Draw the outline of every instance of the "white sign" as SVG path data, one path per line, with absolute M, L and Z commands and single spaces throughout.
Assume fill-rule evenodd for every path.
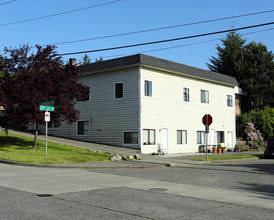
M 46 122 L 50 121 L 50 112 L 45 112 L 45 120 Z

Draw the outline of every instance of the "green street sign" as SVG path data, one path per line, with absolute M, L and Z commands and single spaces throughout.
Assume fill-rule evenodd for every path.
M 46 106 L 40 105 L 39 108 L 41 111 L 54 111 L 54 107 L 50 106 Z
M 43 106 L 54 106 L 54 101 L 44 101 L 46 102 L 41 102 L 40 105 Z

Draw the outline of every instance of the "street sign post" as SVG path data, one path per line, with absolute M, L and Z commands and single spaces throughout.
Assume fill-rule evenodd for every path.
M 45 155 L 47 158 L 47 143 L 48 129 L 48 123 L 50 120 L 50 112 L 46 111 L 45 114 L 46 129 L 45 142 Z
M 205 114 L 202 119 L 202 122 L 205 126 L 206 142 L 206 159 L 208 159 L 208 138 L 209 130 L 209 126 L 212 124 L 213 120 L 212 116 L 209 114 Z
M 41 102 L 39 108 L 39 110 L 44 111 L 46 111 L 45 114 L 46 129 L 45 142 L 45 155 L 47 158 L 47 143 L 48 127 L 48 123 L 50 120 L 50 112 L 48 111 L 54 111 L 54 101 L 44 101 L 46 102 Z

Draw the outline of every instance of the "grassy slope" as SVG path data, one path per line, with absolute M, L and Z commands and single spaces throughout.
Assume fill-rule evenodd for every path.
M 0 135 L 0 159 L 6 160 L 26 163 L 41 164 L 53 164 L 70 163 L 89 162 L 104 161 L 108 160 L 110 155 L 99 153 L 90 152 L 86 149 L 77 148 L 75 147 L 48 142 L 47 147 L 47 157 L 45 157 L 45 142 L 38 140 L 38 147 L 35 149 L 32 148 L 33 144 L 33 139 L 14 135 L 9 135 L 6 139 L 5 133 L 1 132 Z

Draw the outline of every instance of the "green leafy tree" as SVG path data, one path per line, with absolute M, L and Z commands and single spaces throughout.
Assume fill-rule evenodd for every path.
M 249 124 L 248 123 L 252 122 L 257 129 L 261 132 L 264 139 L 266 139 L 270 137 L 274 137 L 274 108 L 272 108 L 268 106 L 267 105 L 264 109 L 260 110 L 253 110 L 248 113 L 245 113 L 240 116 L 239 115 L 237 119 L 243 124 L 244 128 L 245 127 Z
M 1 124 L 5 123 L 8 125 L 28 127 L 29 123 L 36 125 L 36 130 L 34 138 L 34 147 L 36 147 L 37 134 L 39 125 L 44 123 L 44 112 L 39 110 L 39 106 L 42 101 L 54 101 L 55 110 L 51 115 L 52 120 L 58 124 L 64 121 L 71 123 L 75 122 L 80 112 L 74 109 L 74 105 L 75 99 L 79 99 L 87 96 L 89 88 L 77 82 L 77 76 L 80 70 L 75 66 L 70 64 L 64 65 L 62 59 L 57 53 L 54 46 L 45 46 L 47 47 L 36 46 L 36 53 L 30 54 L 31 48 L 27 45 L 25 45 L 18 49 L 5 49 L 6 55 L 0 58 L 0 68 L 4 74 L 0 79 L 1 85 L 0 98 L 0 102 L 4 109 L 1 120 Z

